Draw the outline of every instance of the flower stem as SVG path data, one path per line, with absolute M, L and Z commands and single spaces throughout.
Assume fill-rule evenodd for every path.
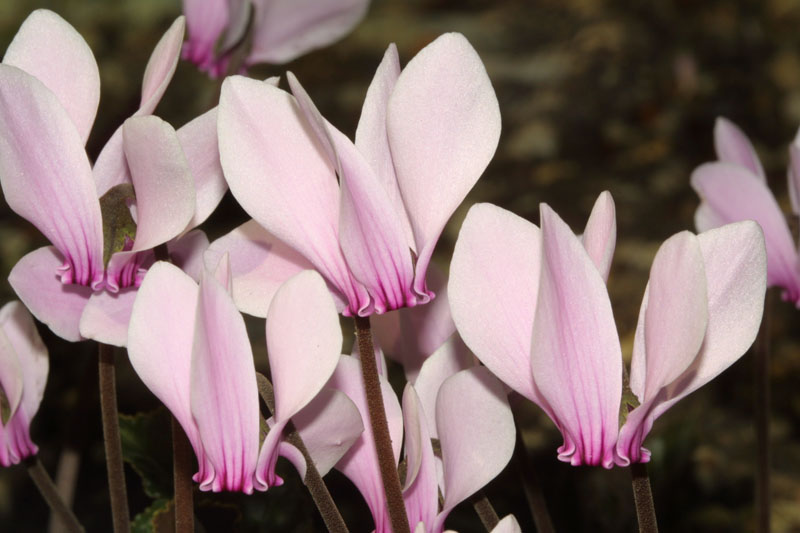
M 348 533 L 349 531 L 335 503 L 328 490 L 326 485 L 306 447 L 302 439 L 291 421 L 289 421 L 285 429 L 286 441 L 296 447 L 302 454 L 306 462 L 306 473 L 304 481 L 322 517 L 328 531 L 335 533 Z M 275 410 L 273 389 L 271 383 L 263 374 L 257 373 L 258 391 L 272 414 Z
M 63 500 L 60 495 L 57 488 L 37 457 L 33 456 L 25 460 L 28 472 L 30 476 L 53 513 L 58 516 L 65 526 L 66 530 L 70 532 L 83 532 L 84 530 L 76 517 L 69 507 Z
M 755 489 L 756 501 L 756 530 L 760 533 L 768 533 L 770 529 L 770 450 L 769 439 L 770 381 L 769 377 L 770 367 L 769 353 L 770 349 L 770 330 L 772 299 L 773 291 L 769 290 L 766 295 L 762 323 L 755 344 L 755 370 L 754 374 L 755 388 L 756 463 Z
M 544 496 L 542 488 L 535 470 L 532 466 L 528 455 L 528 451 L 520 430 L 520 425 L 516 423 L 516 445 L 515 458 L 517 465 L 517 469 L 521 478 L 527 501 L 538 533 L 554 533 L 554 529 Z
M 401 485 L 396 465 L 387 421 L 373 345 L 369 317 L 363 317 L 355 316 L 355 331 L 359 349 L 361 365 L 370 422 L 374 436 L 375 446 L 391 524 L 394 533 L 405 533 L 411 530 L 406 512 Z
M 192 533 L 194 529 L 192 473 L 192 459 L 193 451 L 186 435 L 181 426 L 173 416 L 171 422 L 173 450 L 173 475 L 175 510 L 175 533 Z
M 101 408 L 108 479 L 114 529 L 114 533 L 127 533 L 130 529 L 130 522 L 127 498 L 116 396 L 115 365 L 113 347 L 99 343 L 99 375 Z
M 495 510 L 483 490 L 479 490 L 471 499 L 472 504 L 481 521 L 487 532 L 491 531 L 496 527 L 500 520 Z
M 658 533 L 657 521 L 650 483 L 645 463 L 632 463 L 630 467 L 632 476 L 632 483 L 637 516 L 640 533 Z

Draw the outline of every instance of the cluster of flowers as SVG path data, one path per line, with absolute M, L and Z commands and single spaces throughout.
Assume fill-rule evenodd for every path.
M 511 459 L 516 431 L 506 395 L 512 390 L 540 406 L 564 435 L 557 457 L 574 465 L 622 466 L 650 459 L 642 443 L 660 414 L 734 363 L 751 346 L 760 324 L 766 283 L 784 285 L 789 299 L 799 299 L 797 253 L 751 146 L 737 129 L 725 121 L 717 126 L 718 162 L 699 168 L 691 180 L 705 201 L 698 211 L 699 236 L 686 231 L 668 238 L 656 253 L 638 320 L 628 380 L 606 285 L 616 241 L 615 205 L 609 193 L 599 196 L 582 235 L 576 235 L 551 208 L 542 203 L 539 227 L 497 206 L 479 203 L 470 209 L 458 237 L 447 281 L 430 262 L 443 227 L 493 158 L 501 130 L 498 101 L 480 58 L 461 34 L 444 34 L 423 49 L 402 70 L 395 46 L 388 48 L 368 90 L 354 142 L 324 119 L 293 74 L 286 74 L 290 92 L 278 88 L 278 81 L 231 76 L 223 82 L 219 105 L 177 130 L 152 114 L 171 79 L 181 52 L 185 22 L 178 18 L 157 45 L 145 70 L 140 109 L 115 132 L 92 167 L 84 149 L 99 103 L 99 75 L 89 46 L 68 23 L 50 11 L 35 11 L 23 24 L 0 63 L 0 182 L 9 207 L 36 226 L 53 244 L 25 255 L 13 269 L 8 281 L 33 315 L 66 340 L 90 339 L 127 348 L 133 367 L 147 387 L 169 408 L 188 436 L 198 460 L 196 480 L 202 490 L 250 492 L 281 484 L 274 470 L 278 456 L 286 457 L 304 476 L 306 460 L 283 436 L 291 419 L 321 474 L 335 467 L 352 480 L 367 501 L 379 532 L 390 528 L 358 359 L 376 356 L 382 375 L 383 396 L 396 463 L 405 452 L 404 500 L 411 525 L 421 531 L 442 531 L 448 512 L 495 477 Z M 8 465 L 36 452 L 28 427 L 41 399 L 47 372 L 46 352 L 24 307 L 14 302 L 0 310 L 0 384 L 9 407 L 0 424 L 0 463 Z M 199 17 L 184 0 L 191 37 L 182 53 L 216 76 L 225 71 L 229 45 L 242 37 L 241 13 L 250 9 L 246 0 L 221 2 L 226 17 Z M 248 63 L 265 60 L 282 61 L 341 36 L 364 14 L 365 2 L 352 2 L 346 15 L 307 38 L 283 43 L 256 39 Z M 276 409 L 263 442 L 253 355 L 241 312 L 266 318 L 266 339 Z M 212 243 L 197 228 L 214 210 L 228 187 L 252 220 Z M 343 355 L 339 316 L 371 317 L 379 346 L 375 354 Z M 403 364 L 408 380 L 401 402 L 387 382 L 384 353 Z M 253 24 L 275 24 L 263 13 L 287 3 L 253 1 Z M 298 26 L 315 17 L 310 8 L 293 19 Z M 518 529 L 511 517 L 497 528 Z M 220 54 L 213 47 L 226 33 Z

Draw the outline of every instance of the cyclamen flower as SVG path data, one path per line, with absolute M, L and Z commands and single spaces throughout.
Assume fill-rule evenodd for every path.
M 38 409 L 42 399 L 47 379 L 49 364 L 47 349 L 41 339 L 30 314 L 20 302 L 12 301 L 0 308 L 0 393 L 0 465 L 7 467 L 37 453 L 38 449 L 30 437 L 30 424 Z
M 91 50 L 74 28 L 53 12 L 38 9 L 28 17 L 10 45 L 0 66 L 0 182 L 9 207 L 36 226 L 53 244 L 23 256 L 11 272 L 9 282 L 30 311 L 58 335 L 73 342 L 88 336 L 110 344 L 125 345 L 128 319 L 136 292 L 124 289 L 137 286 L 154 258 L 152 248 L 168 242 L 177 260 L 196 271 L 200 253 L 208 243 L 201 232 L 185 234 L 212 213 L 226 189 L 219 165 L 216 144 L 216 110 L 210 111 L 177 131 L 151 114 L 164 93 L 175 70 L 184 29 L 183 18 L 176 20 L 155 48 L 145 71 L 140 109 L 117 130 L 105 146 L 92 169 L 84 147 L 97 111 L 100 91 L 98 68 Z M 100 197 L 117 194 L 116 206 L 102 214 Z M 136 197 L 114 186 L 132 184 Z M 114 219 L 125 218 L 134 229 Z M 125 201 L 136 203 L 131 213 Z
M 252 492 L 254 488 L 262 491 L 283 482 L 273 473 L 278 454 L 288 457 L 304 477 L 306 465 L 300 452 L 282 440 L 282 429 L 290 418 L 295 417 L 296 425 L 321 473 L 327 472 L 357 438 L 363 427 L 357 410 L 343 394 L 321 390 L 338 361 L 342 340 L 337 314 L 324 282 L 315 272 L 302 273 L 288 281 L 275 295 L 267 323 L 267 339 L 275 396 L 276 414 L 272 428 L 259 452 L 260 413 L 253 356 L 243 319 L 230 298 L 230 270 L 226 257 L 213 275 L 205 271 L 199 286 L 187 275 L 171 264 L 158 262 L 149 271 L 138 293 L 130 323 L 128 350 L 132 366 L 148 388 L 166 405 L 181 425 L 193 447 L 198 460 L 199 470 L 194 477 L 201 490 Z
M 783 299 L 792 302 L 800 309 L 800 261 L 797 248 L 783 213 L 768 185 L 766 175 L 759 159 L 747 136 L 732 122 L 720 117 L 716 122 L 714 130 L 714 140 L 718 161 L 701 165 L 692 174 L 690 183 L 702 200 L 695 216 L 695 224 L 700 232 L 729 223 L 748 219 L 757 221 L 763 229 L 767 247 L 768 267 L 768 285 L 781 287 Z M 794 216 L 800 214 L 800 131 L 789 148 L 790 162 L 788 173 L 788 189 Z
M 252 46 L 245 59 L 245 68 L 258 63 L 286 63 L 310 51 L 329 45 L 346 35 L 365 16 L 370 0 L 183 0 L 183 9 L 186 16 L 189 36 L 182 53 L 183 58 L 190 61 L 214 78 L 225 75 L 233 48 L 244 39 L 248 23 L 252 24 Z
M 426 47 L 400 72 L 396 47 L 390 46 L 369 88 L 356 135 L 355 144 L 321 117 L 293 75 L 288 76 L 295 97 L 260 81 L 231 76 L 223 83 L 219 119 L 219 144 L 223 170 L 236 199 L 263 229 L 262 243 L 272 242 L 278 250 L 287 246 L 315 267 L 330 285 L 345 316 L 365 315 L 426 303 L 434 296 L 424 282 L 433 250 L 447 220 L 483 172 L 494 153 L 499 138 L 500 118 L 497 100 L 480 58 L 462 35 L 445 34 Z M 261 244 L 261 255 L 253 253 L 244 258 L 231 257 L 236 271 L 238 263 L 256 264 L 273 251 Z
M 649 460 L 649 452 L 641 446 L 655 419 L 680 399 L 709 381 L 738 359 L 751 346 L 760 325 L 766 281 L 766 258 L 763 235 L 755 222 L 740 222 L 696 235 L 683 231 L 663 243 L 654 260 L 639 319 L 629 384 L 641 405 L 632 410 L 619 430 L 623 366 L 620 344 L 605 283 L 616 238 L 612 197 L 605 192 L 598 200 L 582 237 L 577 237 L 546 204 L 540 208 L 542 230 L 517 216 L 490 204 L 478 204 L 470 210 L 459 235 L 452 261 L 449 291 L 454 321 L 464 340 L 482 362 L 507 385 L 540 406 L 560 429 L 565 443 L 558 449 L 559 459 L 575 465 L 625 465 Z

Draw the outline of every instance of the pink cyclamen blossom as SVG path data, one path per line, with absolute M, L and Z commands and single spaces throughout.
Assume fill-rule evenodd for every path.
M 183 0 L 183 10 L 187 20 L 188 38 L 183 47 L 182 58 L 190 61 L 214 78 L 225 76 L 232 53 L 245 37 L 248 26 L 252 25 L 252 45 L 245 58 L 244 68 L 261 63 L 279 64 L 288 62 L 312 50 L 330 45 L 350 32 L 366 13 L 370 0 Z
M 194 477 L 202 490 L 251 492 L 255 489 L 263 491 L 282 482 L 273 471 L 278 454 L 289 457 L 303 477 L 307 468 L 301 454 L 281 438 L 282 429 L 290 418 L 297 416 L 297 426 L 321 472 L 327 472 L 357 438 L 363 428 L 357 409 L 343 395 L 329 391 L 319 394 L 338 360 L 342 340 L 335 308 L 323 280 L 313 271 L 301 273 L 284 284 L 273 300 L 267 323 L 267 339 L 275 395 L 276 413 L 266 440 L 259 451 L 260 414 L 253 355 L 243 319 L 230 298 L 230 267 L 225 256 L 214 274 L 204 271 L 199 286 L 190 277 L 171 264 L 158 262 L 148 272 L 138 293 L 130 323 L 128 350 L 132 366 L 148 388 L 167 406 L 186 432 L 198 459 L 199 470 Z
M 184 27 L 183 18 L 177 19 L 161 39 L 150 58 L 144 75 L 140 108 L 111 137 L 92 168 L 84 148 L 97 112 L 100 90 L 98 68 L 91 50 L 74 28 L 52 11 L 36 10 L 27 18 L 6 51 L 0 70 L 0 182 L 9 207 L 36 226 L 54 244 L 31 252 L 16 264 L 8 281 L 31 312 L 60 336 L 72 342 L 87 337 L 111 344 L 125 345 L 128 318 L 137 286 L 154 258 L 152 248 L 167 243 L 176 260 L 197 271 L 198 255 L 209 243 L 201 232 L 188 233 L 212 212 L 226 190 L 216 149 L 216 109 L 177 130 L 151 114 L 160 100 L 176 68 Z M 111 245 L 113 238 L 104 235 L 100 198 L 116 185 L 128 183 L 136 190 L 131 213 L 136 222 L 135 238 L 126 238 L 121 251 Z M 106 227 L 114 227 L 114 222 L 107 220 Z
M 702 200 L 695 216 L 695 224 L 699 231 L 715 228 L 727 223 L 750 219 L 759 223 L 763 229 L 766 242 L 768 262 L 768 285 L 783 288 L 783 299 L 792 302 L 800 309 L 800 261 L 797 248 L 781 208 L 769 188 L 766 176 L 760 161 L 750 141 L 741 129 L 727 119 L 721 117 L 716 120 L 714 131 L 714 142 L 718 161 L 701 165 L 692 174 L 690 183 Z M 788 187 L 793 213 L 800 215 L 800 131 L 789 147 L 790 161 L 788 173 Z
M 30 424 L 38 409 L 43 396 L 48 374 L 49 363 L 47 350 L 40 337 L 30 314 L 20 302 L 12 301 L 0 308 L 0 388 L 3 394 L 2 416 L 0 416 L 0 465 L 9 466 L 37 453 L 38 449 L 30 438 Z
M 751 221 L 736 223 L 696 235 L 683 231 L 663 243 L 654 260 L 637 327 L 630 386 L 641 405 L 629 413 L 623 428 L 619 428 L 623 365 L 619 340 L 605 283 L 615 240 L 614 206 L 609 193 L 602 193 L 582 237 L 577 237 L 550 207 L 541 205 L 541 229 L 509 212 L 489 204 L 473 205 L 462 227 L 453 256 L 449 292 L 454 320 L 460 334 L 479 359 L 512 389 L 539 405 L 560 429 L 565 443 L 558 449 L 559 459 L 575 465 L 614 465 L 648 461 L 649 453 L 641 446 L 655 419 L 681 398 L 705 384 L 738 359 L 752 344 L 761 320 L 766 279 L 766 256 L 762 231 Z
M 427 303 L 434 295 L 426 286 L 426 274 L 434 248 L 447 220 L 486 168 L 496 148 L 500 131 L 500 116 L 497 100 L 481 60 L 462 34 L 445 34 L 422 49 L 401 72 L 396 47 L 390 46 L 368 90 L 354 143 L 322 118 L 296 79 L 288 75 L 294 96 L 262 82 L 241 77 L 230 77 L 223 83 L 219 119 L 219 142 L 222 167 L 235 198 L 274 241 L 280 240 L 317 268 L 332 288 L 345 315 L 367 315 Z

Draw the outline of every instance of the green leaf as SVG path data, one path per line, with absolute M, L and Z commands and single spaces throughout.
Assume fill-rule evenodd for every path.
M 126 246 L 135 240 L 136 230 L 136 224 L 131 215 L 129 206 L 135 199 L 133 184 L 123 183 L 111 188 L 100 198 L 100 202 L 103 226 L 104 252 L 104 265 L 107 266 L 112 255 L 116 252 L 124 250 Z
M 170 414 L 163 406 L 153 411 L 134 415 L 119 414 L 120 430 L 124 460 L 129 463 L 141 478 L 144 491 L 150 497 L 156 499 L 162 498 L 168 499 L 173 497 L 171 439 L 171 423 Z
M 174 530 L 174 509 L 173 500 L 160 498 L 153 502 L 150 506 L 136 516 L 131 524 L 131 533 L 166 533 Z

